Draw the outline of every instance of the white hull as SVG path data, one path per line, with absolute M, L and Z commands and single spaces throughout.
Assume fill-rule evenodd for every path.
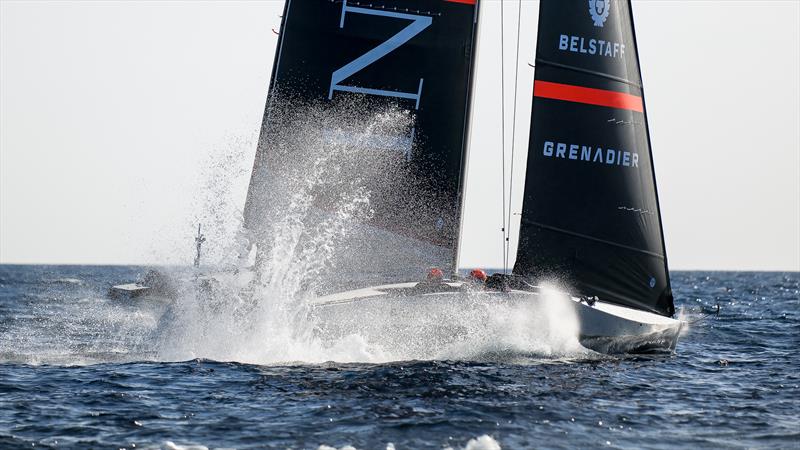
M 146 295 L 146 294 L 150 293 L 150 287 L 137 283 L 127 283 L 129 284 L 114 285 L 109 290 L 108 297 L 116 299 L 131 299 Z
M 491 322 L 494 315 L 504 315 L 504 323 L 494 322 L 495 332 L 504 333 L 510 327 L 538 328 L 576 339 L 582 346 L 598 352 L 611 354 L 624 353 L 670 352 L 675 349 L 682 326 L 679 320 L 599 301 L 590 305 L 578 298 L 556 291 L 542 289 L 501 291 L 470 288 L 462 282 L 448 282 L 439 287 L 415 288 L 417 282 L 378 286 L 339 293 L 318 298 L 313 304 L 312 312 L 317 319 L 320 333 L 333 339 L 352 334 L 384 340 L 394 338 L 396 345 L 414 346 L 415 334 L 427 334 L 419 345 L 450 346 L 472 328 Z M 416 353 L 434 357 L 437 353 L 435 348 L 418 348 Z M 519 330 L 518 335 L 524 337 L 526 332 L 535 330 Z M 453 320 L 458 315 L 464 320 Z

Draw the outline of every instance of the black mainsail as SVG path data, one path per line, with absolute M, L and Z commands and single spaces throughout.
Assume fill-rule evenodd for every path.
M 667 316 L 673 315 L 674 311 L 647 124 L 630 0 L 541 0 L 540 9 L 530 139 L 518 254 L 514 274 L 539 279 L 556 279 L 566 283 L 580 294 Z
M 245 228 L 258 231 L 260 207 L 271 201 L 266 179 L 282 175 L 270 171 L 270 154 L 275 152 L 277 135 L 274 128 L 280 108 L 292 103 L 336 106 L 359 101 L 365 116 L 393 107 L 408 110 L 412 118 L 406 138 L 393 142 L 403 153 L 403 172 L 410 183 L 392 186 L 391 196 L 384 193 L 375 200 L 370 226 L 442 249 L 445 256 L 436 262 L 443 265 L 451 264 L 458 232 L 459 188 L 468 109 L 477 9 L 476 0 L 374 0 L 369 2 L 349 0 L 286 0 L 267 102 L 245 209 Z

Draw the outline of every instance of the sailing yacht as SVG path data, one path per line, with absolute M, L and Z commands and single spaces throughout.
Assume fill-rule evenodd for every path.
M 470 162 L 470 134 L 475 126 L 474 95 L 481 0 L 286 0 L 263 122 L 245 209 L 245 226 L 253 237 L 270 233 L 270 225 L 286 208 L 275 182 L 290 175 L 283 171 L 287 161 L 302 160 L 330 148 L 291 145 L 301 121 L 315 120 L 330 144 L 347 150 L 368 176 L 347 178 L 363 184 L 370 193 L 370 213 L 358 223 L 356 244 L 342 244 L 340 253 L 356 274 L 370 272 L 369 282 L 382 278 L 384 282 L 328 294 L 314 300 L 314 314 L 331 324 L 325 329 L 332 333 L 353 328 L 354 317 L 465 307 L 479 301 L 522 307 L 540 304 L 575 316 L 577 337 L 583 346 L 604 353 L 674 351 L 683 323 L 675 318 L 630 0 L 541 0 L 537 33 L 522 38 L 536 41 L 533 90 L 530 100 L 531 113 L 517 251 L 513 267 L 492 272 L 485 281 L 460 276 L 476 267 L 465 267 L 458 261 L 463 241 L 466 172 Z M 369 118 L 394 112 L 407 119 L 376 133 L 371 127 Z M 504 193 L 502 233 L 507 250 L 512 206 Z M 430 268 L 439 269 L 448 276 L 421 280 Z M 469 183 L 481 183 L 481 170 L 472 166 Z M 497 142 L 499 159 L 505 144 Z M 336 193 L 326 192 L 328 200 L 337 198 Z

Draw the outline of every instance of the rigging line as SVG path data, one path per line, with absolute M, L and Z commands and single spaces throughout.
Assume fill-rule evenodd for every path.
M 501 63 L 500 67 L 501 75 L 501 144 L 502 160 L 501 164 L 502 170 L 502 214 L 501 218 L 502 226 L 501 230 L 503 237 L 502 242 L 503 258 L 503 275 L 507 274 L 507 258 L 505 242 L 506 230 L 506 199 L 505 195 L 506 191 L 505 176 L 505 102 L 504 75 L 504 15 L 503 0 L 500 0 L 500 35 L 501 50 L 500 55 Z
M 510 259 L 510 246 L 511 224 L 513 197 L 514 162 L 516 135 L 516 123 L 517 101 L 518 85 L 519 63 L 520 36 L 521 28 L 521 10 L 522 0 L 519 0 L 518 5 L 516 52 L 514 63 L 515 72 L 514 85 L 514 91 L 512 116 L 511 157 L 509 181 L 509 192 L 505 239 L 505 255 L 506 259 L 504 263 L 504 267 L 508 267 L 508 259 Z

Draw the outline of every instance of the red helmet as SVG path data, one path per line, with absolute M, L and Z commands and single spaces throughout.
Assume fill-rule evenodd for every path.
M 437 268 L 431 268 L 428 272 L 427 276 L 427 280 L 433 281 L 434 280 L 442 280 L 444 275 L 441 269 Z
M 487 278 L 487 276 L 484 270 L 480 269 L 472 269 L 469 274 L 469 278 L 483 282 L 485 282 Z

